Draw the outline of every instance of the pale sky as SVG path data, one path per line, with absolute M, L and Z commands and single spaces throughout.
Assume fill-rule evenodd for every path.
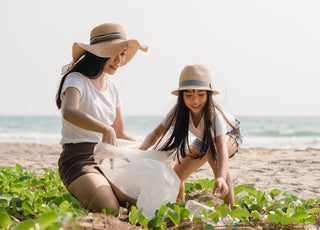
M 71 48 L 74 41 L 89 43 L 90 30 L 97 25 L 107 22 L 113 22 L 123 25 L 129 39 L 136 39 L 149 46 L 149 51 L 145 53 L 139 52 L 128 65 L 120 69 L 112 78 L 119 88 L 122 101 L 122 110 L 124 115 L 165 115 L 170 109 L 177 99 L 170 92 L 178 87 L 179 74 L 185 65 L 204 64 L 211 70 L 213 78 L 213 87 L 221 92 L 217 99 L 221 106 L 235 115 L 305 115 L 320 116 L 320 1 L 314 0 L 165 0 L 158 1 L 148 0 L 70 0 L 66 1 L 24 0 L 3 1 L 0 4 L 1 53 L 0 60 L 0 115 L 56 115 L 60 114 L 55 105 L 55 96 L 60 78 L 61 67 L 71 61 Z

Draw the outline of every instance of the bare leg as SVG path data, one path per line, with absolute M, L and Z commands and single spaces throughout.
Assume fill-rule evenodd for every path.
M 184 180 L 188 177 L 195 171 L 208 161 L 207 160 L 204 156 L 201 160 L 199 159 L 193 159 L 189 157 L 187 157 L 180 160 L 181 164 L 177 163 L 174 167 L 173 169 L 176 173 L 180 179 L 181 181 L 179 193 L 177 199 L 183 202 L 185 201 L 184 186 Z M 199 149 L 194 146 L 190 146 L 191 151 L 195 154 L 199 152 Z M 190 152 L 187 152 L 187 155 L 190 155 Z
M 103 175 L 95 173 L 90 173 L 79 177 L 71 183 L 68 187 L 69 192 L 75 196 L 84 207 L 90 211 L 95 212 L 100 212 L 104 206 L 108 206 L 112 210 L 119 210 L 119 204 L 110 184 Z
M 185 201 L 184 186 L 184 180 L 188 177 L 195 171 L 201 167 L 202 165 L 208 161 L 208 157 L 204 157 L 200 160 L 201 159 L 193 159 L 189 157 L 188 157 L 181 159 L 181 164 L 177 163 L 173 168 L 176 173 L 180 179 L 181 181 L 179 193 L 177 199 L 183 202 Z M 230 204 L 230 208 L 233 209 L 235 205 L 234 200 L 234 194 L 231 174 L 230 173 L 228 169 L 226 181 L 229 189 L 229 192 L 224 199 L 225 204 Z M 228 149 L 229 157 L 233 155 L 237 150 L 238 146 L 235 140 L 227 135 L 227 145 Z M 200 150 L 198 148 L 194 146 L 190 146 L 190 148 L 193 154 L 197 154 Z M 216 167 L 214 165 L 213 170 L 215 175 L 216 173 Z M 189 151 L 186 155 L 190 155 Z

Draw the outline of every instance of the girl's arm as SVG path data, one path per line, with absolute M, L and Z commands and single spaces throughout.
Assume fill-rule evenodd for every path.
M 164 134 L 166 130 L 164 126 L 161 124 L 160 124 L 150 133 L 149 133 L 145 139 L 142 144 L 139 148 L 139 149 L 144 150 L 148 149 L 150 147 L 155 144 L 160 137 Z
M 112 127 L 105 124 L 99 121 L 93 117 L 86 113 L 85 113 L 79 109 L 80 93 L 78 89 L 72 87 L 68 87 L 65 92 L 64 104 L 62 110 L 62 114 L 63 118 L 71 123 L 80 127 L 81 128 L 93 131 L 102 133 L 103 135 L 102 141 L 111 144 L 116 145 L 116 135 L 115 131 Z
M 226 183 L 227 174 L 228 170 L 228 155 L 227 142 L 226 135 L 221 135 L 216 138 L 216 144 L 217 158 L 217 162 L 214 164 L 213 160 L 212 162 L 212 157 L 209 158 L 209 163 L 212 168 L 216 170 L 216 175 L 215 173 L 216 178 L 215 183 L 213 189 L 213 193 L 221 193 L 222 197 L 223 197 L 228 194 L 229 189 L 227 184 Z
M 116 117 L 113 125 L 111 126 L 114 128 L 116 135 L 117 138 L 122 139 L 133 141 L 137 141 L 137 140 L 128 134 L 125 128 L 125 125 L 123 119 L 122 113 L 120 107 L 116 109 Z

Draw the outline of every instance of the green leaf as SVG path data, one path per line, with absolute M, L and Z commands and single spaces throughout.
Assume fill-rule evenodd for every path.
M 220 219 L 220 217 L 218 213 L 216 212 L 214 212 L 207 217 L 216 223 L 218 223 Z
M 5 212 L 0 212 L 0 227 L 3 228 L 7 228 L 8 226 L 12 221 L 9 215 Z
M 276 210 L 275 213 L 276 214 L 281 217 L 285 217 L 286 216 L 284 212 L 281 210 Z
M 214 185 L 215 181 L 215 179 L 213 179 L 209 181 L 208 185 L 209 189 L 212 189 Z
M 292 196 L 294 194 L 290 191 L 286 191 L 281 195 L 286 196 Z
M 281 216 L 280 216 L 276 214 L 270 214 L 266 219 L 266 221 L 270 221 L 276 223 L 276 224 L 280 223 L 281 219 Z
M 159 216 L 164 216 L 166 214 L 167 210 L 168 209 L 166 205 L 162 205 L 159 211 Z
M 221 218 L 223 218 L 228 214 L 229 210 L 229 209 L 228 205 L 224 204 L 225 205 L 221 205 L 223 206 L 219 209 L 217 211 L 219 214 Z
M 214 207 L 215 205 L 212 201 L 208 201 L 207 203 L 206 201 L 206 205 L 210 207 Z
M 298 223 L 298 220 L 294 218 L 290 217 L 283 216 L 285 217 L 281 217 L 280 224 L 282 225 L 286 225 L 296 223 Z
M 257 210 L 255 211 L 261 212 L 262 210 L 261 206 L 257 204 L 253 204 L 252 206 L 251 204 L 251 209 L 252 211 Z
M 251 211 L 251 216 L 257 218 L 259 220 L 261 220 L 261 217 L 260 212 L 259 214 L 256 210 L 252 212 Z
M 138 212 L 136 206 L 131 206 L 131 210 L 129 214 L 129 222 L 133 225 L 135 225 L 136 224 L 138 219 L 137 220 Z
M 168 217 L 172 220 L 175 225 L 178 225 L 179 224 L 181 220 L 179 214 L 175 211 L 171 209 L 169 209 L 168 212 Z
M 26 230 L 33 229 L 33 226 L 34 228 L 36 222 L 34 220 L 30 219 L 27 220 L 23 222 L 17 226 L 16 230 Z
M 311 225 L 315 224 L 315 219 L 313 217 L 309 217 L 304 220 L 304 224 L 311 224 Z
M 183 219 L 185 218 L 189 218 L 190 214 L 190 211 L 188 209 L 184 208 L 182 208 L 180 212 L 180 218 Z
M 320 208 L 313 208 L 309 210 L 308 210 L 311 215 L 319 215 L 320 213 Z
M 269 194 L 271 195 L 272 193 L 273 196 L 273 200 L 274 198 L 274 197 L 278 196 L 281 192 L 281 190 L 277 189 L 272 189 Z
M 156 217 L 152 219 L 148 222 L 148 226 L 147 227 L 151 229 L 161 228 L 161 227 L 163 223 L 164 219 L 160 217 Z
M 201 184 L 197 183 L 196 182 L 195 187 L 197 190 L 202 190 L 202 188 Z
M 310 198 L 311 199 L 309 199 L 305 202 L 308 202 L 306 203 L 310 205 L 315 203 L 315 200 Z
M 308 213 L 304 211 L 302 211 L 294 213 L 291 217 L 294 218 L 299 219 L 303 219 L 309 217 L 309 214 Z
M 14 205 L 15 203 L 16 207 L 22 207 L 22 200 L 16 197 L 12 198 L 10 201 L 10 205 Z
M 66 201 L 64 201 L 59 205 L 59 209 L 66 210 L 69 206 L 69 202 L 65 200 Z
M 148 224 L 150 221 L 150 219 L 146 218 L 145 218 L 142 220 L 138 222 L 145 228 L 148 228 Z
M 245 185 L 239 185 L 235 187 L 234 190 L 234 194 L 236 195 L 240 192 L 244 191 L 245 187 Z
M 39 206 L 38 208 L 39 212 L 44 213 L 51 211 L 52 210 L 45 206 Z
M 102 213 L 104 213 L 106 215 L 110 215 L 115 216 L 117 212 L 117 210 L 112 210 L 108 207 L 106 206 L 102 209 Z
M 20 164 L 16 164 L 15 167 L 16 172 L 21 173 L 23 173 L 23 168 Z
M 286 204 L 289 204 L 293 201 L 290 197 L 286 197 L 283 199 Z
M 246 185 L 244 189 L 247 193 L 248 192 L 249 195 L 252 195 L 256 197 L 257 195 L 257 189 L 255 187 Z
M 43 214 L 39 217 L 38 222 L 40 226 L 40 228 L 44 228 L 57 221 L 58 215 L 57 213 L 53 212 L 48 212 Z
M 206 230 L 214 230 L 215 228 L 210 224 L 206 224 L 205 227 Z
M 22 210 L 24 210 L 26 215 L 30 215 L 30 214 L 34 215 L 35 213 L 33 208 L 30 202 L 28 201 L 23 201 L 22 204 Z
M 248 218 L 249 216 L 249 214 L 247 210 L 245 209 L 237 209 L 233 211 L 228 212 L 230 213 L 229 214 L 233 219 L 237 218 L 239 219 L 244 218 Z
M 185 193 L 187 194 L 193 191 L 194 189 L 194 184 L 189 182 L 184 182 L 185 189 Z

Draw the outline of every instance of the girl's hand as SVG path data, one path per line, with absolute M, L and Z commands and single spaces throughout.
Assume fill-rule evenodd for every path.
M 229 189 L 226 183 L 224 178 L 223 177 L 219 177 L 217 178 L 216 178 L 213 189 L 213 194 L 221 194 L 222 197 L 224 197 L 228 194 L 229 190 Z

